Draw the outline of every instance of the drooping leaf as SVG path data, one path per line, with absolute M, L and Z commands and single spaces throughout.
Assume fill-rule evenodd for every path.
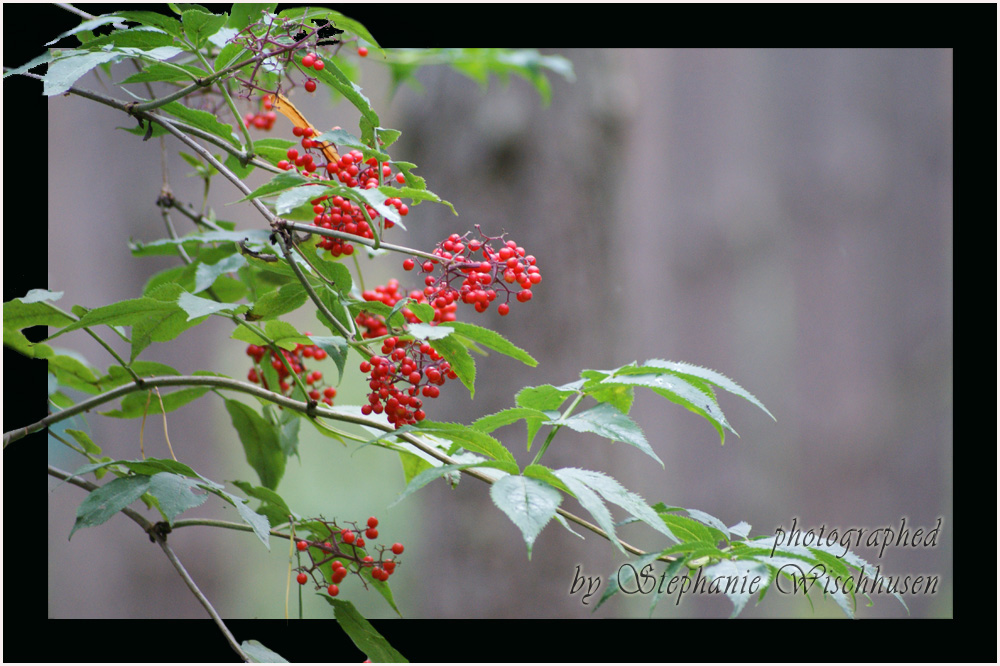
M 278 346 L 289 351 L 294 350 L 297 344 L 311 345 L 312 343 L 310 339 L 297 331 L 291 324 L 278 320 L 271 320 L 266 322 L 264 333 Z M 266 345 L 267 341 L 263 338 L 248 328 L 241 326 L 236 329 L 231 337 L 251 344 Z
M 225 405 L 243 446 L 247 461 L 257 473 L 264 487 L 272 490 L 276 489 L 284 473 L 286 462 L 286 455 L 282 448 L 279 433 L 276 427 L 267 421 L 250 406 L 234 400 L 225 400 Z
M 121 510 L 139 499 L 150 487 L 151 477 L 140 475 L 116 478 L 89 494 L 78 507 L 76 520 L 70 534 L 70 538 L 79 528 L 93 527 L 104 523 Z
M 775 418 L 757 398 L 727 377 L 715 371 L 688 363 L 667 361 L 659 359 L 652 359 L 645 362 L 644 366 L 662 368 L 680 377 L 688 379 L 697 378 L 707 381 L 717 386 L 746 399 L 776 420 Z
M 475 364 L 467 348 L 453 337 L 453 335 L 442 339 L 429 340 L 428 343 L 450 364 L 451 368 L 470 392 L 470 396 L 474 397 L 475 389 L 475 379 L 476 373 Z
M 252 313 L 255 318 L 266 319 L 271 319 L 296 310 L 304 304 L 308 297 L 304 288 L 299 282 L 284 285 L 278 289 L 269 292 L 257 299 L 253 306 Z
M 493 501 L 512 521 L 521 530 L 527 549 L 529 560 L 535 539 L 548 522 L 556 515 L 556 511 L 563 497 L 559 491 L 545 483 L 536 479 L 517 475 L 509 475 L 498 480 L 491 486 L 490 494 Z
M 228 15 L 224 13 L 216 15 L 198 10 L 183 11 L 181 19 L 184 31 L 190 40 L 197 46 L 201 46 L 210 37 L 220 30 L 228 22 Z
M 363 617 L 349 601 L 342 600 L 323 595 L 324 599 L 333 606 L 336 619 L 339 625 L 350 638 L 357 648 L 363 652 L 372 663 L 408 663 L 407 659 L 391 646 L 385 638 L 375 630 L 373 626 Z
M 604 500 L 612 503 L 622 508 L 631 516 L 645 523 L 657 531 L 675 541 L 680 541 L 664 523 L 658 514 L 637 494 L 624 488 L 620 483 L 613 478 L 600 472 L 573 468 L 564 468 L 553 472 L 561 479 L 576 493 L 576 485 L 583 484 L 599 494 Z
M 663 466 L 662 460 L 658 457 L 649 444 L 638 425 L 628 416 L 609 403 L 601 403 L 596 406 L 583 412 L 574 414 L 568 418 L 552 421 L 551 425 L 560 425 L 568 427 L 579 432 L 590 432 L 615 441 L 620 441 L 635 447 L 655 460 Z
M 158 507 L 168 522 L 172 525 L 175 517 L 188 509 L 194 508 L 204 503 L 209 496 L 203 492 L 195 494 L 195 490 L 200 486 L 200 481 L 180 475 L 169 473 L 160 473 L 151 477 L 148 493 L 157 499 Z

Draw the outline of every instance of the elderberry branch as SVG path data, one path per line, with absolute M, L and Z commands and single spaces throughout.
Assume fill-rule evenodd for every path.
M 209 600 L 201 591 L 166 540 L 144 516 L 125 506 L 120 511 L 139 525 L 161 548 L 168 559 L 181 576 L 188 588 L 210 615 L 232 648 L 244 662 L 249 662 L 250 658 L 241 648 L 224 622 Z M 101 487 L 48 464 L 48 474 L 91 492 Z
M 376 241 L 341 231 L 294 222 L 282 219 L 277 226 L 283 227 L 297 231 L 335 238 L 365 245 L 376 249 Z M 382 242 L 378 248 L 409 255 L 421 257 L 438 262 L 443 262 L 442 257 L 411 248 Z

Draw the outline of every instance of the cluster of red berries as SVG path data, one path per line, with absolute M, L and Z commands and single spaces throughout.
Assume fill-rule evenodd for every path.
M 468 239 L 469 231 L 463 236 L 454 233 L 437 245 L 432 254 L 442 258 L 441 262 L 429 259 L 422 262 L 421 268 L 424 273 L 432 273 L 438 267 L 442 268 L 440 277 L 426 276 L 423 293 L 427 301 L 436 309 L 442 309 L 459 301 L 474 306 L 477 312 L 485 312 L 491 303 L 501 295 L 505 298 L 496 308 L 500 315 L 507 315 L 512 294 L 518 302 L 527 302 L 533 297 L 531 287 L 540 283 L 542 278 L 534 256 L 526 254 L 524 249 L 511 240 L 503 241 L 503 236 L 493 237 L 487 236 L 480 231 L 481 238 Z M 413 270 L 418 262 L 410 257 L 403 262 L 404 270 Z M 519 285 L 520 290 L 516 292 L 509 285 Z M 493 247 L 493 242 L 503 243 L 497 249 Z M 452 286 L 459 281 L 459 287 Z
M 315 129 L 294 127 L 292 131 L 294 136 L 301 137 L 302 152 L 293 146 L 286 151 L 286 159 L 277 162 L 278 169 L 287 170 L 296 169 L 302 176 L 339 181 L 349 188 L 369 189 L 376 188 L 393 178 L 399 184 L 406 184 L 405 175 L 400 172 L 394 173 L 390 164 L 379 164 L 375 157 L 365 160 L 361 151 L 355 149 L 340 155 L 333 153 L 335 159 L 329 160 L 321 170 L 313 151 L 324 157 L 331 152 L 329 144 L 318 142 L 313 138 L 319 135 Z M 374 207 L 364 204 L 364 210 L 357 204 L 340 196 L 323 196 L 312 201 L 314 214 L 313 226 L 339 231 L 369 239 L 374 238 L 368 219 L 375 222 L 380 215 Z M 354 249 L 352 245 L 339 239 L 324 237 L 318 244 L 321 248 L 329 250 L 334 257 L 353 254 Z M 390 197 L 384 200 L 384 205 L 394 207 L 400 216 L 407 216 L 410 207 L 397 197 Z M 384 220 L 384 228 L 392 228 L 396 224 L 391 220 Z
M 318 72 L 324 70 L 325 64 L 316 53 L 309 53 L 301 58 L 301 65 L 305 68 L 311 68 Z M 304 86 L 305 90 L 310 93 L 314 92 L 317 88 L 317 84 L 315 80 L 310 78 L 305 81 Z
M 277 118 L 277 114 L 273 109 L 273 105 L 270 96 L 264 96 L 261 102 L 261 109 L 255 113 L 248 112 L 244 117 L 244 123 L 247 128 L 252 127 L 262 130 L 271 130 Z
M 374 239 L 372 230 L 366 218 L 365 213 L 374 221 L 379 216 L 375 209 L 365 204 L 365 212 L 359 205 L 338 195 L 333 197 L 324 196 L 312 201 L 314 214 L 313 225 L 321 228 L 335 230 L 369 239 Z M 337 238 L 322 237 L 317 246 L 329 250 L 333 257 L 353 254 L 354 248 L 350 243 Z M 394 205 L 402 216 L 408 213 L 408 208 L 398 197 L 386 200 L 387 205 Z M 385 220 L 385 228 L 392 228 L 395 224 L 390 220 Z
M 384 582 L 395 572 L 398 561 L 394 558 L 385 559 L 387 550 L 397 557 L 404 552 L 404 545 L 398 542 L 387 548 L 380 546 L 378 560 L 364 550 L 366 538 L 372 541 L 378 537 L 378 519 L 374 516 L 367 519 L 366 527 L 341 528 L 334 522 L 319 521 L 329 532 L 325 539 L 313 541 L 300 540 L 296 542 L 297 551 L 308 553 L 311 560 L 311 566 L 300 568 L 296 579 L 299 584 L 304 585 L 318 573 L 323 583 L 316 585 L 318 589 L 327 584 L 323 578 L 326 564 L 330 566 L 326 576 L 330 581 L 326 589 L 329 596 L 337 596 L 339 592 L 339 585 L 351 571 L 360 576 L 362 569 L 370 568 L 372 578 Z
M 331 405 L 337 393 L 336 388 L 324 385 L 322 371 L 308 371 L 303 360 L 309 358 L 321 361 L 327 357 L 327 352 L 315 345 L 297 344 L 293 351 L 281 350 L 282 354 L 294 373 L 309 387 L 308 395 L 311 400 Z M 280 393 L 290 397 L 293 384 L 288 369 L 274 351 L 266 347 L 250 344 L 245 351 L 254 361 L 254 367 L 248 371 L 248 380 L 254 383 L 259 383 L 266 389 L 270 388 L 261 368 L 265 357 L 268 356 L 269 362 L 278 375 Z
M 428 302 L 422 291 L 416 290 L 406 293 L 400 292 L 398 279 L 390 279 L 386 285 L 377 286 L 372 290 L 366 290 L 361 294 L 365 301 L 382 303 L 391 308 L 397 305 L 399 301 L 409 298 L 419 303 Z M 363 311 L 358 314 L 355 320 L 358 325 L 364 329 L 363 337 L 367 339 L 384 337 L 389 331 L 383 316 Z M 432 325 L 455 320 L 455 312 L 458 307 L 454 304 L 450 304 L 440 309 L 435 308 L 435 314 Z M 419 318 L 409 309 L 404 307 L 401 311 L 407 323 L 419 323 Z
M 433 399 L 440 395 L 440 387 L 449 379 L 457 378 L 448 361 L 444 360 L 429 343 L 417 340 L 400 341 L 396 336 L 384 339 L 381 351 L 388 357 L 374 355 L 359 365 L 361 372 L 369 374 L 369 403 L 362 406 L 361 411 L 364 415 L 385 413 L 387 420 L 397 428 L 424 420 L 426 416 L 420 396 Z

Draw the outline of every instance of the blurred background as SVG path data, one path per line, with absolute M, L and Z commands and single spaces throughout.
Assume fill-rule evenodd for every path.
M 386 126 L 403 131 L 392 157 L 417 164 L 430 189 L 453 203 L 460 216 L 430 202 L 413 208 L 395 242 L 423 248 L 479 224 L 491 235 L 505 231 L 538 258 L 544 279 L 531 300 L 506 316 L 459 317 L 494 328 L 541 361 L 533 370 L 501 355 L 478 358 L 476 399 L 455 383 L 433 407 L 432 419 L 467 422 L 510 406 L 521 387 L 571 382 L 586 368 L 605 369 L 652 358 L 691 362 L 723 372 L 761 399 L 778 421 L 738 397 L 721 393 L 719 402 L 738 433 L 723 445 L 707 421 L 641 390 L 631 413 L 666 466 L 663 470 L 634 448 L 578 433 L 561 432 L 546 455 L 546 465 L 604 470 L 649 501 L 704 510 L 731 525 L 746 520 L 762 536 L 793 523 L 806 528 L 932 527 L 944 519 L 935 548 L 854 549 L 888 575 L 939 576 L 937 594 L 905 597 L 912 618 L 953 616 L 953 379 L 952 54 L 950 50 L 580 50 L 554 51 L 574 63 L 575 83 L 552 75 L 552 103 L 547 108 L 525 80 L 482 87 L 450 69 L 429 67 L 416 74 L 422 90 L 404 87 L 391 96 L 388 73 L 370 58 L 361 64 L 361 85 Z M 398 458 L 382 450 L 346 448 L 302 428 L 301 461 L 291 459 L 279 490 L 298 512 L 359 521 L 376 514 L 384 540 L 406 543 L 404 562 L 391 583 L 406 618 L 528 618 L 646 617 L 649 598 L 618 595 L 595 613 L 569 592 L 576 568 L 605 580 L 624 561 L 612 546 L 588 532 L 582 541 L 552 522 L 539 536 L 529 563 L 519 531 L 491 502 L 487 486 L 466 477 L 455 490 L 437 482 L 387 511 L 404 484 Z M 178 262 L 166 257 L 132 259 L 126 242 L 167 236 L 155 202 L 161 187 L 160 146 L 114 129 L 133 124 L 119 112 L 70 95 L 49 100 L 49 289 L 66 292 L 59 305 L 97 306 L 138 296 L 149 276 Z M 50 479 L 48 573 L 50 618 L 204 618 L 204 611 L 132 523 L 120 517 L 67 539 L 83 492 Z M 288 544 L 273 539 L 270 553 L 249 534 L 190 527 L 169 537 L 193 577 L 226 618 L 280 618 L 284 610 Z M 215 481 L 255 480 L 219 398 L 208 396 L 168 415 L 170 439 L 179 458 Z M 142 354 L 186 373 L 205 368 L 242 379 L 249 367 L 245 344 L 229 339 L 231 324 L 218 318 Z M 760 607 L 749 604 L 742 617 L 843 617 L 834 602 L 772 593 Z M 138 457 L 139 423 L 89 415 L 85 424 L 109 456 Z M 229 184 L 217 178 L 208 200 L 219 218 L 257 229 L 262 220 Z M 726 618 L 732 609 L 724 597 L 665 598 L 652 616 Z M 294 100 L 316 126 L 358 127 L 354 108 L 300 93 Z M 170 185 L 180 201 L 200 203 L 201 186 L 168 138 Z M 371 618 L 394 616 L 382 599 L 349 580 L 341 592 Z M 391 255 L 365 265 L 366 285 L 411 278 Z M 107 353 L 83 333 L 55 340 L 106 369 Z M 360 403 L 364 389 L 356 358 L 350 359 L 337 403 Z M 885 595 L 857 611 L 861 618 L 906 618 L 900 603 Z M 168 456 L 160 417 L 146 421 L 146 455 Z M 527 465 L 524 427 L 519 423 L 494 433 Z M 629 526 L 620 535 L 640 548 L 664 547 L 648 529 Z M 52 465 L 72 470 L 82 463 L 59 446 L 49 446 Z M 192 514 L 235 519 L 235 512 L 212 500 Z M 306 617 L 328 617 L 326 605 L 306 595 Z M 302 329 L 319 329 L 308 307 L 290 319 Z M 104 92 L 106 83 L 89 75 L 77 86 Z M 282 117 L 270 136 L 290 136 L 290 126 Z M 173 215 L 181 234 L 193 230 L 185 217 Z M 568 499 L 563 508 L 586 515 Z

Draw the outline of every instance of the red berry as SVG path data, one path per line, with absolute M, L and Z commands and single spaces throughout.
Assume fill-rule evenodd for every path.
M 308 544 L 304 541 L 298 541 L 296 545 L 296 546 L 299 551 L 303 551 L 307 550 L 308 546 Z
M 402 554 L 404 550 L 404 546 L 400 543 L 397 542 L 392 545 L 391 549 L 394 554 L 398 555 Z
M 308 580 L 308 575 L 303 572 L 298 574 L 297 578 L 297 582 L 301 585 L 302 585 L 306 584 Z
M 337 596 L 339 593 L 339 589 L 337 585 L 335 584 L 331 584 L 327 589 L 329 595 L 332 596 Z
M 356 534 L 346 529 L 341 532 L 342 541 L 347 544 L 351 544 L 355 542 L 356 538 Z
M 377 527 L 379 523 L 378 519 L 377 518 L 373 516 L 368 519 L 367 522 L 368 527 L 373 528 Z
M 365 532 L 366 538 L 373 540 L 378 537 L 378 530 L 374 528 L 370 528 Z
M 358 51 L 358 55 L 361 57 L 366 57 L 368 54 L 368 49 L 365 47 L 359 47 Z
M 415 267 L 415 261 L 412 259 L 406 259 L 403 263 L 404 270 L 410 271 L 411 270 Z
M 509 305 L 506 303 L 502 303 L 497 307 L 498 313 L 502 316 L 509 314 Z
M 313 68 L 317 71 L 321 71 L 325 66 L 323 61 L 321 60 L 316 60 L 313 66 Z
M 306 91 L 311 93 L 315 91 L 317 87 L 316 81 L 310 79 L 305 82 L 304 87 Z

